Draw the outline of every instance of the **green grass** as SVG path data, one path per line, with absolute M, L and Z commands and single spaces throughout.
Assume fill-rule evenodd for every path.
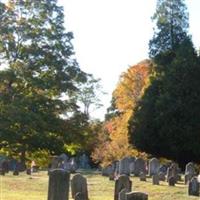
M 32 178 L 24 173 L 22 173 L 18 176 L 14 176 L 10 173 L 5 176 L 0 176 L 0 200 L 47 200 L 48 179 L 47 172 L 34 173 Z M 149 197 L 149 200 L 195 200 L 200 199 L 200 197 L 193 197 L 187 195 L 187 186 L 184 185 L 183 182 L 179 182 L 176 187 L 172 187 L 168 186 L 166 182 L 160 182 L 160 185 L 156 186 L 157 185 L 152 185 L 150 177 L 147 180 L 147 182 L 140 182 L 137 177 L 131 177 L 132 183 L 132 191 L 139 191 L 148 193 Z M 113 200 L 114 192 L 114 181 L 109 181 L 107 177 L 102 177 L 99 173 L 84 172 L 82 173 L 87 179 L 88 184 L 89 196 L 90 200 Z

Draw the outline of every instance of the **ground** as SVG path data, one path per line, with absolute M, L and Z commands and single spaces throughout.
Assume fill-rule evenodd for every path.
M 0 176 L 0 200 L 47 200 L 48 180 L 48 176 L 46 171 L 41 171 L 43 172 L 35 173 L 31 177 L 22 172 L 19 176 L 13 176 L 12 173 L 7 174 L 4 176 Z M 183 182 L 179 182 L 176 187 L 172 187 L 168 186 L 166 182 L 160 182 L 160 186 L 153 185 L 150 178 L 147 179 L 147 182 L 140 182 L 138 177 L 131 177 L 132 183 L 132 191 L 139 191 L 148 193 L 149 196 L 149 200 L 195 200 L 200 199 L 200 197 L 193 197 L 187 195 L 187 186 L 184 185 Z M 114 181 L 109 181 L 108 177 L 102 177 L 98 172 L 92 171 L 94 172 L 85 172 L 81 173 L 87 178 L 88 185 L 89 195 L 90 200 L 113 200 L 114 192 Z M 70 198 L 71 200 L 71 193 Z

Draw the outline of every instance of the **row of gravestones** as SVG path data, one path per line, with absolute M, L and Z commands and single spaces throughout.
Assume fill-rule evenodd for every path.
M 61 169 L 54 169 L 49 172 L 49 177 L 48 196 L 48 200 L 68 200 L 69 198 L 70 175 L 70 173 L 65 170 Z M 148 195 L 144 193 L 140 192 L 131 192 L 132 184 L 132 183 L 127 175 L 122 175 L 118 177 L 118 178 L 115 182 L 114 196 L 114 200 L 148 200 Z M 87 181 L 81 174 L 75 174 L 71 180 L 71 188 L 72 198 L 76 200 L 89 200 L 88 196 Z
M 82 155 L 77 157 L 73 157 L 71 158 L 67 156 L 67 155 L 63 153 L 64 154 L 62 154 L 58 156 L 54 156 L 49 166 L 49 168 L 50 170 L 58 168 L 62 168 L 63 169 L 72 172 L 70 173 L 75 173 L 78 168 L 85 169 L 89 169 L 91 168 L 89 162 L 89 157 L 85 154 Z
M 155 174 L 159 173 L 159 171 L 166 172 L 167 168 L 168 167 L 163 166 L 161 167 L 159 162 L 156 158 L 152 158 L 149 162 L 149 168 L 147 164 L 147 163 L 144 159 L 140 158 L 130 157 L 126 157 L 118 161 L 113 162 L 111 165 L 110 165 L 102 169 L 102 175 L 107 176 L 112 176 L 112 175 L 116 176 L 124 174 L 128 175 L 132 174 L 136 176 L 139 176 L 141 172 L 147 174 L 147 171 L 149 171 L 149 175 L 151 176 Z
M 147 171 L 149 176 L 152 176 L 152 183 L 155 185 L 159 185 L 159 181 L 163 181 L 167 180 L 169 186 L 175 186 L 176 182 L 181 180 L 180 169 L 176 163 L 171 163 L 168 167 L 166 166 L 161 166 L 158 159 L 154 158 L 151 159 L 148 163 L 148 168 L 145 161 L 141 158 L 126 157 L 119 161 L 120 162 L 115 162 L 107 167 L 102 169 L 102 175 L 107 176 L 109 176 L 110 180 L 112 180 L 116 179 L 119 175 L 124 174 L 128 175 L 133 174 L 136 176 L 139 176 L 141 181 L 146 181 L 146 179 Z M 185 172 L 185 184 L 189 184 L 188 191 L 189 195 L 192 195 L 199 196 L 199 189 L 200 175 L 199 178 L 195 177 L 196 173 L 194 164 L 190 162 L 186 165 Z

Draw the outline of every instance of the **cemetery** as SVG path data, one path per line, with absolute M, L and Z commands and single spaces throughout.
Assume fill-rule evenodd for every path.
M 199 17 L 200 0 L 128 0 L 124 1 L 106 0 L 93 1 L 36 0 L 0 0 L 0 200 L 196 200 L 200 198 L 200 48 L 197 42 L 199 37 Z M 74 35 L 81 36 L 82 32 L 82 37 L 77 41 L 74 49 L 73 43 Z M 121 70 L 115 80 L 119 65 L 124 65 L 125 69 Z M 104 77 L 104 86 L 110 91 L 104 91 L 101 83 Z M 149 28 L 150 22 L 147 17 L 151 20 L 153 33 Z M 192 38 L 194 29 L 198 37 Z M 68 27 L 68 13 L 70 23 L 74 25 Z M 79 50 L 79 44 L 83 49 L 81 54 Z M 115 87 L 110 90 L 110 83 Z M 191 19 L 188 11 L 192 11 Z M 76 34 L 71 31 L 74 27 Z M 106 95 L 110 95 L 108 104 L 108 99 Z M 73 19 L 73 14 L 78 14 Z M 75 49 L 80 53 L 75 54 Z M 94 72 L 89 71 L 94 67 Z
M 123 200 L 127 199 L 136 200 L 145 200 L 172 199 L 176 200 L 180 199 L 184 200 L 189 199 L 200 199 L 200 177 L 196 169 L 195 165 L 191 162 L 186 165 L 184 173 L 176 163 L 170 163 L 165 165 L 169 167 L 164 168 L 157 158 L 153 158 L 147 161 L 141 158 L 126 157 L 114 163 L 110 166 L 101 169 L 99 168 L 92 168 L 85 162 L 89 159 L 85 159 L 84 163 L 76 163 L 76 169 L 73 161 L 71 168 L 67 160 L 71 163 L 73 159 L 67 158 L 64 153 L 59 156 L 54 157 L 48 170 L 41 170 L 39 169 L 29 174 L 24 171 L 15 169 L 14 172 L 5 167 L 6 165 L 1 162 L 0 168 L 1 170 L 1 194 L 3 199 L 12 200 L 14 196 L 16 200 L 25 199 L 27 195 L 29 200 L 33 200 L 37 199 L 60 200 L 70 200 L 74 199 L 87 200 L 98 200 L 102 199 L 109 200 Z M 64 161 L 68 169 L 60 165 Z M 109 178 L 113 176 L 113 180 Z

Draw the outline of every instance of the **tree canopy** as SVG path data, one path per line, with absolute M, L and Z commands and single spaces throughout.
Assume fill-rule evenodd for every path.
M 62 151 L 65 143 L 71 141 L 74 137 L 81 136 L 82 129 L 88 124 L 84 118 L 74 100 L 74 97 L 78 91 L 78 85 L 82 82 L 86 81 L 86 76 L 80 69 L 75 59 L 73 48 L 71 41 L 73 37 L 72 32 L 66 32 L 64 26 L 64 19 L 63 8 L 57 5 L 57 0 L 26 1 L 24 0 L 18 1 L 10 0 L 5 3 L 0 3 L 0 66 L 4 69 L 0 71 L 0 128 L 1 148 L 9 147 L 15 152 L 21 153 L 24 160 L 25 151 L 33 151 L 47 148 L 53 153 Z M 60 99 L 64 95 L 66 96 L 66 100 Z M 65 120 L 60 116 L 65 113 Z
M 199 161 L 200 152 L 198 149 L 200 135 L 199 131 L 200 103 L 200 91 L 198 86 L 200 83 L 200 66 L 199 59 L 190 38 L 187 34 L 186 29 L 188 27 L 187 14 L 183 0 L 172 1 L 168 0 L 159 0 L 155 16 L 157 16 L 157 29 L 153 38 L 150 42 L 150 55 L 154 62 L 154 71 L 149 86 L 145 91 L 144 95 L 135 110 L 135 114 L 130 123 L 130 130 L 132 138 L 132 141 L 137 148 L 141 150 L 156 156 L 164 157 L 175 160 L 184 165 L 186 163 L 190 161 Z M 168 18 L 169 13 L 177 13 L 177 15 L 172 15 L 173 27 L 173 37 L 169 35 L 170 31 L 163 32 L 165 29 L 168 30 L 168 23 L 164 23 L 160 26 L 161 15 L 163 19 Z M 170 5 L 173 7 L 168 7 L 164 5 Z

